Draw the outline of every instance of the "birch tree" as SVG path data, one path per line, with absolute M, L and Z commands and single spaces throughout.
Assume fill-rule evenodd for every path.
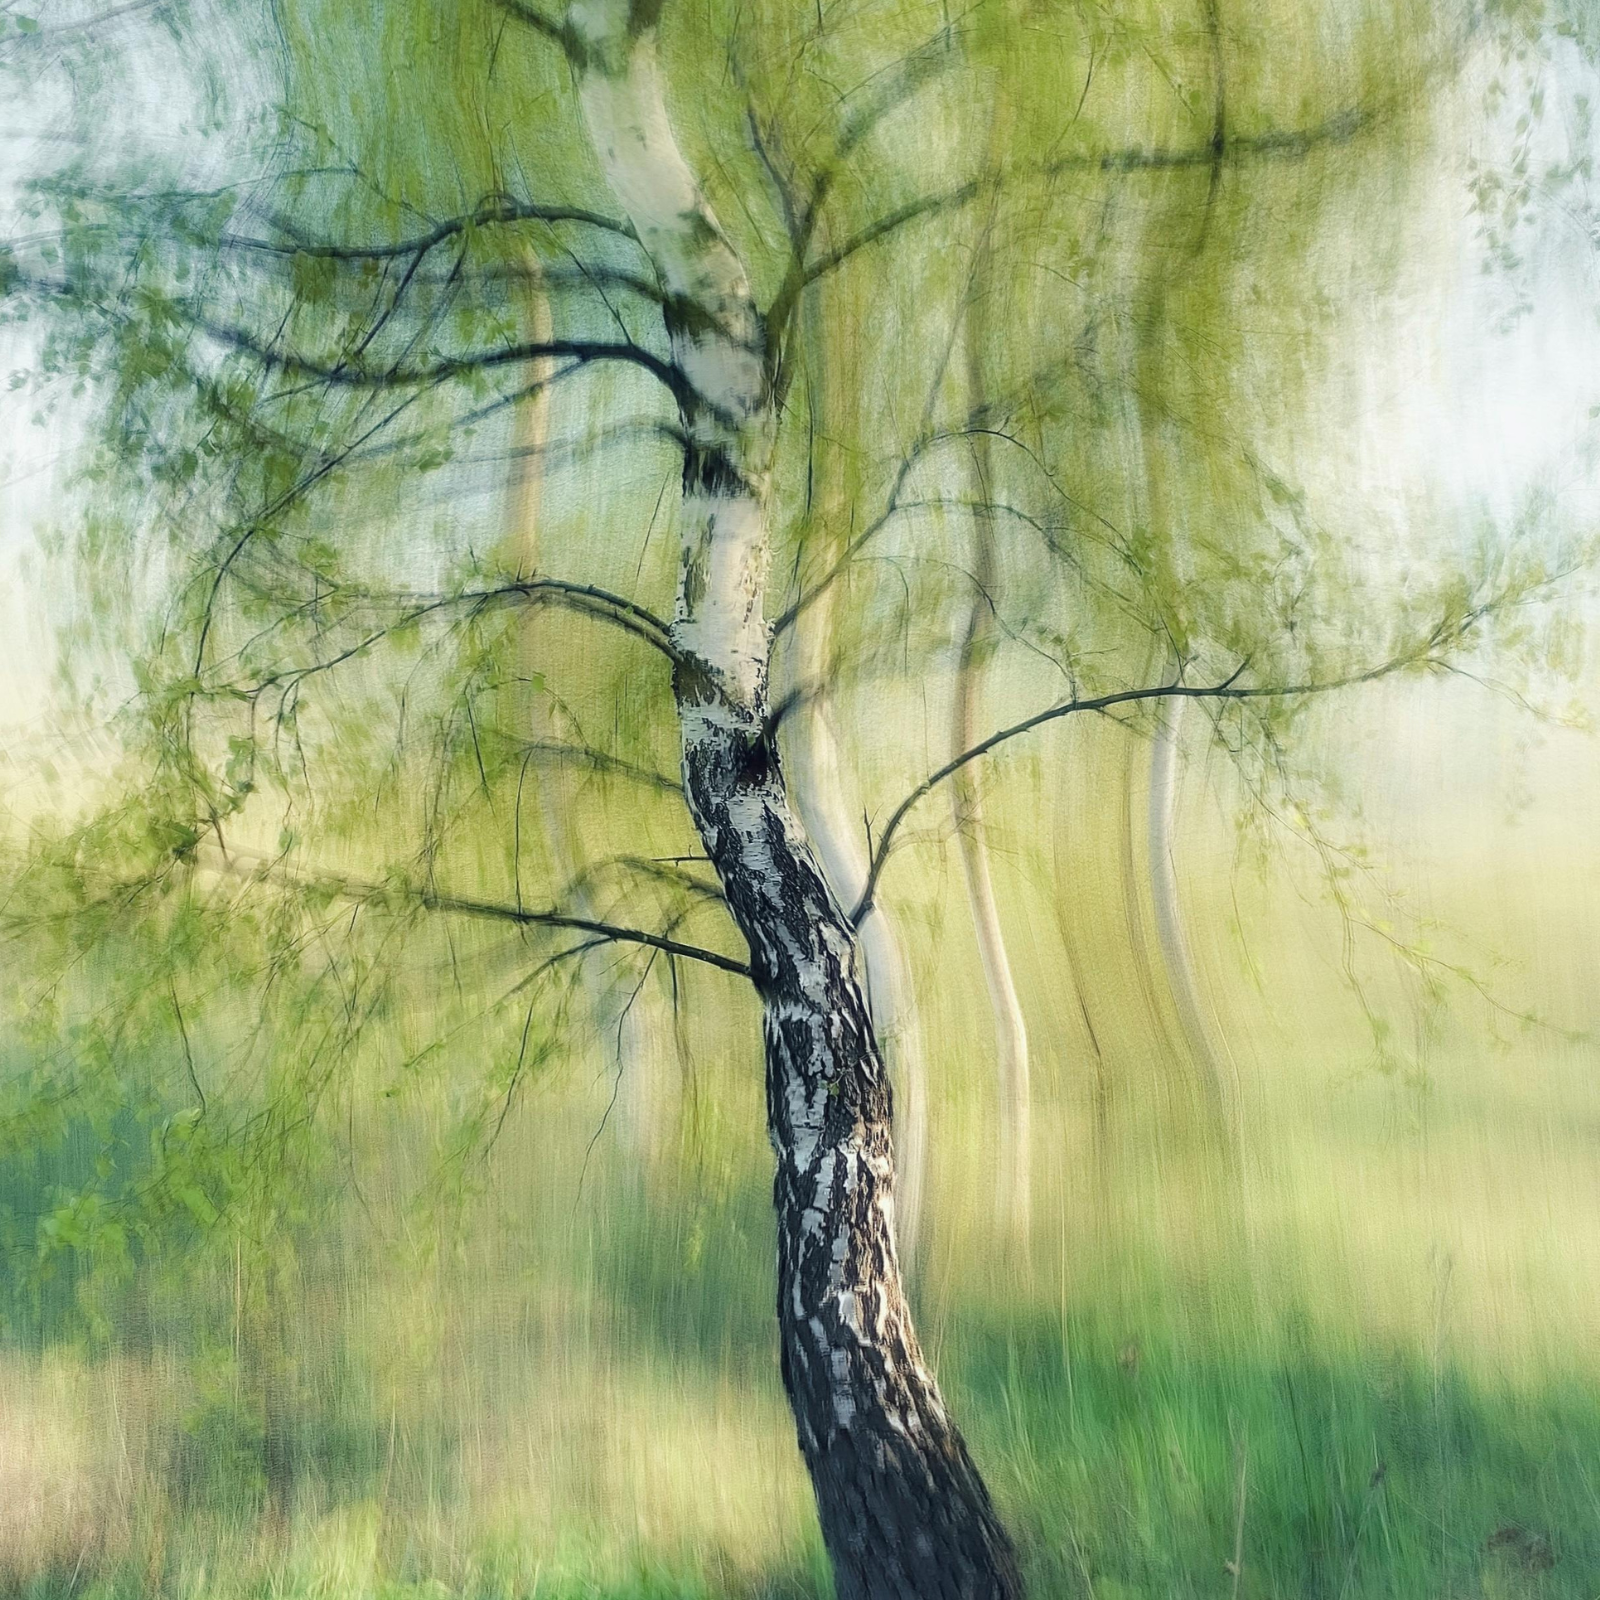
M 205 1099 L 142 1181 L 151 1206 L 217 1216 L 255 1183 L 218 1153 L 242 1142 L 276 1150 L 312 1120 L 383 979 L 421 924 L 510 928 L 522 941 L 482 1131 L 489 1142 L 559 1015 L 551 986 L 597 950 L 637 952 L 643 969 L 747 988 L 759 1008 L 772 1150 L 781 1371 L 841 1598 L 1020 1596 L 1019 1557 L 920 1346 L 902 1281 L 891 1085 L 880 1031 L 893 1026 L 896 949 L 877 913 L 913 832 L 992 757 L 1073 716 L 1134 719 L 1198 701 L 1242 764 L 1269 771 L 1307 704 L 1393 674 L 1443 671 L 1554 596 L 1586 554 L 1498 530 L 1465 557 L 1435 558 L 1398 598 L 1301 514 L 1296 492 L 1243 445 L 1262 406 L 1258 352 L 1241 353 L 1240 282 L 1214 284 L 1216 386 L 1139 385 L 1138 318 L 1120 271 L 1158 205 L 1197 179 L 1245 222 L 1276 215 L 1278 271 L 1300 271 L 1327 208 L 1405 180 L 1411 89 L 1453 69 L 1461 30 L 1420 4 L 1363 6 L 1331 59 L 1305 22 L 1157 6 L 1139 16 L 984 12 L 932 25 L 923 7 L 695 9 L 649 0 L 401 6 L 374 18 L 309 3 L 222 15 L 265 78 L 267 172 L 214 186 L 131 180 L 105 154 L 44 184 L 3 260 L 10 302 L 49 330 L 43 370 L 96 385 L 102 429 L 78 563 L 105 612 L 139 629 L 124 760 L 105 809 L 35 844 L 11 900 L 18 929 L 73 950 L 185 921 L 187 946 L 262 947 L 216 985 L 271 1012 L 332 907 L 391 930 L 310 1050 L 301 1014 L 283 1018 L 272 1094 L 224 1112 Z M 847 836 L 823 714 L 834 639 L 870 687 L 913 649 L 964 657 L 945 723 L 957 745 L 902 775 L 860 836 Z M 587 463 L 575 485 L 541 484 L 540 517 L 577 526 L 584 569 L 501 561 L 415 530 L 422 483 L 449 509 L 505 461 L 480 447 L 520 407 L 528 455 Z M 615 782 L 613 890 L 559 841 L 535 880 L 527 787 L 557 834 L 573 802 L 537 779 L 537 756 L 587 766 Z M 1227 481 L 1217 505 L 1185 508 L 1195 538 L 1133 515 L 1118 439 L 1132 417 Z M 819 504 L 810 493 L 832 348 L 867 348 L 852 492 Z M 957 530 L 1000 640 L 1033 660 L 1026 706 L 974 693 L 980 614 L 935 558 L 938 527 Z M 526 656 L 528 629 L 557 611 L 597 637 L 578 665 L 592 718 L 555 713 L 555 662 Z M 1007 277 L 1017 323 L 960 352 L 977 255 Z M 1008 75 L 1003 140 L 965 110 L 994 71 Z M 516 677 L 541 701 L 527 728 L 490 715 Z M 775 695 L 772 662 L 780 643 L 800 665 Z M 564 441 L 562 415 L 604 420 Z

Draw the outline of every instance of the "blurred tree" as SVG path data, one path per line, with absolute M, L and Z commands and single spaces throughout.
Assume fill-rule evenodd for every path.
M 95 1013 L 119 1033 L 245 998 L 259 1021 L 227 1045 L 228 1093 L 199 1081 L 135 1178 L 149 1216 L 276 1215 L 293 1150 L 377 1017 L 399 1013 L 436 1048 L 475 1010 L 500 1018 L 486 1093 L 459 1148 L 491 1144 L 532 1064 L 556 1047 L 576 965 L 626 948 L 645 963 L 619 1006 L 607 975 L 586 1010 L 621 1031 L 655 968 L 680 998 L 692 967 L 751 986 L 762 1010 L 776 1217 L 782 1370 L 841 1597 L 1018 1595 L 1015 1552 L 921 1353 L 900 1278 L 889 1082 L 879 1033 L 906 1027 L 898 936 L 873 913 L 916 808 L 947 785 L 965 826 L 984 756 L 1080 712 L 1144 721 L 1193 700 L 1253 776 L 1279 773 L 1292 723 L 1314 695 L 1446 665 L 1518 628 L 1585 558 L 1521 527 L 1386 560 L 1340 546 L 1253 444 L 1310 382 L 1325 320 L 1313 257 L 1330 221 L 1403 198 L 1428 99 L 1465 50 L 1460 20 L 1418 0 L 1220 10 L 1161 0 L 1116 11 L 985 5 L 933 25 L 920 4 L 667 6 L 660 0 L 577 0 L 563 16 L 514 0 L 365 7 L 285 0 L 168 19 L 213 76 L 215 117 L 266 170 L 199 183 L 139 171 L 83 118 L 91 155 L 34 187 L 36 226 L 0 256 L 14 314 L 44 317 L 43 376 L 97 385 L 103 422 L 79 551 L 93 627 L 132 629 L 125 757 L 103 810 L 33 844 L 11 903 L 17 928 L 69 967 L 90 947 L 139 944 L 142 984 L 97 990 Z M 992 998 L 1011 1029 L 1005 1157 L 1014 1209 L 1027 1199 L 1026 1038 L 986 856 L 971 838 L 965 863 Z M 863 762 L 885 761 L 902 796 L 864 841 L 849 836 L 823 707 L 845 664 L 874 697 Z M 489 955 L 448 942 L 452 990 L 418 986 L 423 920 L 515 929 L 514 983 L 494 996 Z M 893 726 L 930 674 L 949 677 L 955 749 L 918 777 Z M 525 497 L 479 553 L 464 508 L 485 477 L 502 486 L 509 420 Z M 30 1078 L 31 1113 L 116 1056 L 108 1046 Z M 788 690 L 768 687 L 775 645 L 796 636 Z M 792 793 L 781 752 L 797 727 L 807 792 Z M 16 50 L 72 50 L 82 28 Z

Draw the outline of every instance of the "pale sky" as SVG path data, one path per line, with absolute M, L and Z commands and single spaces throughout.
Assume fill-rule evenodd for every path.
M 1465 523 L 1479 507 L 1507 520 L 1535 486 L 1553 492 L 1568 522 L 1600 520 L 1599 424 L 1589 411 L 1600 403 L 1600 249 L 1569 206 L 1551 206 L 1529 248 L 1527 269 L 1515 286 L 1482 272 L 1483 252 L 1466 187 L 1465 155 L 1490 151 L 1498 135 L 1482 125 L 1482 72 L 1467 71 L 1444 103 L 1432 177 L 1416 186 L 1424 201 L 1412 219 L 1395 294 L 1380 304 L 1351 307 L 1346 337 L 1329 344 L 1344 353 L 1321 378 L 1321 393 L 1304 413 L 1329 423 L 1318 450 L 1294 452 L 1313 501 L 1347 516 L 1364 506 L 1390 513 L 1411 503 L 1458 509 Z M 44 757 L 70 769 L 74 757 L 61 743 L 49 691 L 62 598 L 37 555 L 38 530 L 49 522 L 71 463 L 80 414 L 68 402 L 41 428 L 30 421 L 35 402 L 0 379 L 0 776 L 10 811 L 24 804 L 24 771 Z M 147 145 L 206 157 L 207 141 L 187 137 L 185 114 L 195 95 L 176 80 L 171 45 L 151 58 L 142 94 L 107 96 Z M 60 141 L 25 137 L 30 114 L 48 134 L 52 121 L 48 94 L 36 107 L 15 106 L 0 137 L 0 207 L 9 212 L 25 174 L 59 159 Z M 1544 160 L 1569 158 L 1572 98 L 1584 85 L 1576 57 L 1557 57 L 1540 146 Z M 35 349 L 30 331 L 0 328 L 0 375 L 29 367 Z M 1504 315 L 1520 292 L 1532 309 L 1509 322 Z

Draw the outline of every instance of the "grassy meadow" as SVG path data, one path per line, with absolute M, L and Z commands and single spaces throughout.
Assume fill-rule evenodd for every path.
M 1125 820 L 1048 782 L 1053 764 L 1138 790 L 1144 744 L 1120 728 L 1075 731 L 995 791 L 994 844 L 1035 1046 L 1034 1195 L 1029 1236 L 1011 1239 L 996 1221 L 987 1023 L 958 896 L 936 850 L 901 868 L 894 905 L 913 938 L 932 1099 L 928 1206 L 911 1269 L 922 1337 L 1046 1596 L 1592 1600 L 1600 1590 L 1600 1204 L 1588 962 L 1595 914 L 1551 841 L 1581 811 L 1587 740 L 1561 734 L 1517 768 L 1542 795 L 1514 821 L 1487 786 L 1458 800 L 1447 830 L 1429 824 L 1431 801 L 1502 725 L 1465 689 L 1420 707 L 1395 690 L 1378 724 L 1425 728 L 1403 757 L 1332 732 L 1366 773 L 1365 825 L 1413 912 L 1500 934 L 1471 944 L 1502 1005 L 1538 1009 L 1537 1023 L 1508 1022 L 1474 993 L 1429 1001 L 1367 951 L 1360 999 L 1342 979 L 1342 921 L 1289 846 L 1253 870 L 1230 833 L 1226 770 L 1192 750 L 1179 809 L 1179 877 L 1221 1093 L 1203 1088 L 1158 975 L 1146 910 L 1122 885 Z M 678 1021 L 654 998 L 650 1126 L 630 1120 L 604 1051 L 541 1065 L 485 1158 L 451 1184 L 431 1179 L 454 1112 L 448 1060 L 399 1100 L 352 1098 L 348 1136 L 271 1239 L 231 1237 L 226 1224 L 112 1276 L 62 1256 L 52 1277 L 30 1270 L 30 1234 L 61 1184 L 148 1133 L 79 1131 L 3 1169 L 11 1251 L 0 1381 L 0 1593 L 19 1597 L 799 1597 L 829 1593 L 825 1562 L 776 1372 L 771 1236 L 753 1010 L 709 973 Z M 1379 1059 L 1363 1003 L 1415 1033 Z M 1050 881 L 1073 883 L 1092 915 L 1055 916 Z M 1564 859 L 1594 873 L 1592 834 Z M 1042 816 L 1057 866 L 1038 873 Z
M 982 829 L 946 783 L 909 816 L 877 889 L 910 967 L 928 1116 L 922 1211 L 904 1265 L 921 1341 L 1041 1600 L 1600 1600 L 1600 748 L 1514 700 L 1596 699 L 1581 629 L 1597 556 L 1596 0 L 932 5 L 729 0 L 640 4 L 625 33 L 665 15 L 663 105 L 732 252 L 760 339 L 774 442 L 759 541 L 768 620 L 786 617 L 756 726 L 825 791 L 838 735 L 838 835 L 877 826 L 952 754 L 1050 707 L 1184 684 L 1170 832 L 1152 845 L 1152 703 L 1043 723 L 972 763 Z M 0 4 L 0 76 L 18 95 L 0 186 L 0 331 L 12 380 L 0 530 L 0 1018 L 0 1600 L 826 1600 L 833 1584 L 778 1368 L 771 1177 L 756 998 L 680 787 L 674 598 L 708 582 L 678 549 L 714 479 L 753 499 L 767 478 L 684 439 L 711 411 L 674 363 L 717 318 L 662 279 L 574 93 L 582 30 L 551 3 L 109 3 L 54 27 Z M 1002 1199 L 996 1034 L 957 833 L 981 833 L 1032 1053 L 1027 1219 Z M 604 915 L 625 930 L 577 959 L 554 938 Z

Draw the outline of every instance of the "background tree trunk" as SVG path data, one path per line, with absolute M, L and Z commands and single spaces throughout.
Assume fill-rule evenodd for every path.
M 1029 1047 L 1026 1023 L 1012 970 L 991 873 L 981 795 L 973 767 L 967 767 L 952 779 L 952 803 L 972 924 L 982 966 L 993 1024 L 1000 1156 L 996 1182 L 997 1208 L 1003 1230 L 1016 1241 L 1027 1238 L 1031 1207 L 1031 1092 Z M 991 595 L 995 575 L 991 523 L 982 514 L 973 518 L 973 596 L 957 664 L 951 731 L 952 752 L 969 749 L 979 737 L 983 661 L 993 622 Z
M 619 963 L 614 952 L 602 950 L 580 957 L 583 992 L 603 1055 L 619 1132 L 629 1150 L 650 1165 L 662 1146 L 662 1128 L 668 1107 L 662 1104 L 660 1064 L 652 1047 L 649 1000 L 634 963 Z M 577 916 L 603 916 L 584 877 L 587 854 L 577 819 L 581 812 L 579 787 L 591 774 L 576 774 L 571 763 L 554 754 L 525 768 L 527 794 L 551 877 Z M 541 386 L 516 406 L 513 427 L 513 467 L 509 490 L 508 540 L 518 571 L 529 578 L 540 572 L 544 559 L 542 521 L 552 390 Z M 572 620 L 548 609 L 529 607 L 522 627 L 519 652 L 520 674 L 508 713 L 532 745 L 554 746 L 574 737 L 536 680 L 569 642 L 580 653 L 588 640 L 572 635 Z M 530 341 L 548 341 L 553 322 L 539 258 L 531 250 L 525 254 L 527 330 Z M 548 357 L 530 364 L 530 381 L 551 376 L 557 363 Z
M 999 1151 L 996 1194 L 1000 1227 L 1015 1242 L 1027 1239 L 1031 1213 L 1031 1076 L 1027 1027 L 1011 965 L 992 877 L 976 764 L 957 771 L 951 783 L 952 806 L 970 913 L 993 1020 Z M 997 573 L 994 518 L 986 509 L 991 497 L 990 438 L 977 431 L 967 441 L 972 467 L 971 595 L 956 666 L 951 725 L 952 755 L 966 750 L 979 740 L 984 667 L 993 646 Z M 967 402 L 975 410 L 986 392 L 984 360 L 988 295 L 992 292 L 988 228 L 978 243 L 962 326 Z M 991 112 L 990 163 L 996 162 L 1007 121 L 1001 98 Z
M 1182 1037 L 1202 1083 L 1209 1088 L 1226 1117 L 1231 1099 L 1205 1022 L 1195 978 L 1193 961 L 1181 908 L 1173 849 L 1173 827 L 1178 788 L 1183 701 L 1175 698 L 1160 710 L 1151 749 L 1147 812 L 1148 871 L 1157 940 Z
M 764 331 L 741 261 L 726 240 L 671 132 L 657 58 L 653 0 L 592 1 L 569 11 L 567 33 L 587 125 L 608 180 L 661 278 L 685 435 L 682 569 L 672 634 L 687 802 L 750 950 L 752 977 L 763 1003 L 768 1121 L 777 1164 L 778 1306 L 782 1370 L 841 1600 L 1005 1600 L 1023 1592 L 1012 1547 L 923 1359 L 902 1289 L 895 1240 L 891 1091 L 855 968 L 856 934 L 829 888 L 785 789 L 768 718 L 769 629 L 763 611 L 770 546 L 766 500 L 773 417 Z
M 833 724 L 830 687 L 836 678 L 843 583 L 825 585 L 793 627 L 787 654 L 789 688 L 803 697 L 786 724 L 784 747 L 788 787 L 834 897 L 840 905 L 855 906 L 866 885 L 869 867 L 861 813 L 851 802 Z M 928 1130 L 926 1069 L 917 1003 L 910 971 L 891 914 L 876 902 L 858 927 L 858 949 L 874 1033 L 889 1071 L 895 1100 L 896 1230 L 901 1256 L 908 1261 L 915 1252 L 922 1218 Z M 813 451 L 820 506 L 807 545 L 807 557 L 822 572 L 832 571 L 842 557 L 853 498 L 861 490 L 851 457 L 828 446 L 836 431 L 846 437 L 858 420 L 861 374 L 851 357 L 826 349 L 812 316 L 808 316 L 807 396 L 819 419 Z

